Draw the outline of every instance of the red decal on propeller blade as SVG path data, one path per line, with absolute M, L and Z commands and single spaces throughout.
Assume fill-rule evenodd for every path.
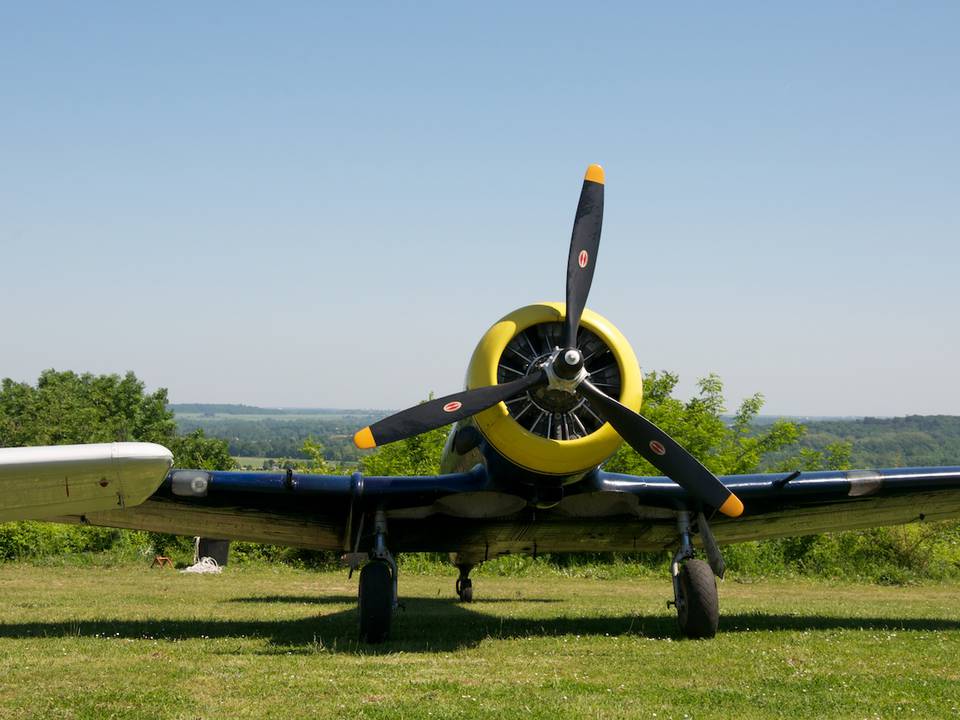
M 589 256 L 587 250 L 581 250 L 578 257 L 578 263 L 580 268 L 585 268 L 589 261 Z
M 444 412 L 450 413 L 454 412 L 458 410 L 462 407 L 462 403 L 458 401 L 453 401 L 446 404 L 442 408 Z
M 666 454 L 666 449 L 664 445 L 658 441 L 653 440 L 649 442 L 649 447 L 652 452 L 658 455 L 662 456 Z

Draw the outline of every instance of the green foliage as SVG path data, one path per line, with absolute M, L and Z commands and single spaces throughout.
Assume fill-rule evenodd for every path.
M 320 442 L 309 435 L 304 441 L 301 449 L 307 455 L 309 463 L 308 467 L 314 472 L 321 474 L 328 474 L 333 472 L 334 468 L 326 462 L 324 455 L 324 445 Z
M 170 449 L 174 456 L 174 465 L 178 467 L 207 470 L 228 470 L 233 469 L 235 464 L 229 452 L 227 444 L 224 440 L 207 437 L 202 429 L 198 429 L 186 435 L 171 437 L 165 441 L 166 446 Z
M 805 422 L 807 432 L 798 442 L 800 449 L 821 452 L 838 443 L 848 443 L 850 447 L 850 466 L 863 468 L 952 465 L 960 464 L 960 416 L 907 416 L 894 418 L 865 418 L 854 420 L 821 420 Z M 781 452 L 770 456 L 765 467 L 780 467 L 787 453 Z M 789 454 L 795 453 L 796 449 L 790 449 Z
M 722 381 L 714 374 L 698 381 L 699 394 L 685 402 L 673 397 L 679 376 L 668 372 L 651 372 L 644 377 L 644 400 L 641 412 L 685 447 L 709 469 L 719 475 L 738 474 L 755 472 L 763 457 L 794 444 L 803 434 L 803 427 L 793 422 L 780 420 L 759 430 L 753 424 L 763 404 L 763 397 L 759 393 L 743 401 L 730 424 L 724 418 L 725 407 Z M 606 470 L 642 475 L 657 475 L 661 473 L 625 443 L 605 466 Z
M 166 408 L 167 396 L 165 388 L 150 394 L 145 393 L 144 385 L 131 371 L 122 377 L 115 375 L 77 374 L 71 371 L 60 372 L 50 369 L 42 373 L 35 387 L 6 378 L 0 385 L 0 446 L 48 445 L 139 440 L 163 443 L 174 435 L 175 427 L 172 414 Z
M 840 441 L 825 446 L 821 451 L 806 447 L 800 449 L 799 453 L 778 462 L 772 469 L 787 472 L 798 470 L 805 471 L 828 470 L 846 470 L 851 469 L 852 442 Z
M 23 521 L 0 524 L 0 561 L 25 560 L 41 560 L 67 554 L 112 552 L 126 557 L 134 556 L 149 547 L 149 539 L 146 533 L 77 525 L 63 525 L 31 521 Z
M 341 570 L 340 553 L 333 551 L 321 551 L 277 545 L 245 542 L 232 542 L 230 549 L 231 562 L 254 564 L 263 563 L 274 565 L 279 563 L 293 567 L 320 570 Z
M 310 435 L 303 441 L 300 451 L 301 457 L 286 459 L 274 464 L 275 467 L 290 468 L 299 472 L 321 474 L 335 474 L 339 473 L 339 467 L 325 459 L 326 452 L 324 444 Z
M 371 454 L 363 457 L 361 463 L 362 472 L 371 475 L 426 475 L 439 473 L 441 453 L 450 427 L 443 427 L 408 439 L 389 444 L 379 448 Z
M 724 557 L 731 572 L 738 576 L 758 576 L 769 577 L 800 575 L 886 584 L 901 584 L 931 579 L 938 580 L 960 577 L 960 523 L 920 523 L 878 528 L 862 531 L 850 531 L 738 544 L 724 547 Z

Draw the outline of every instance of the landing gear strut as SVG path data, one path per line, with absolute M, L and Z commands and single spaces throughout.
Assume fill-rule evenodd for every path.
M 456 592 L 461 602 L 468 603 L 472 602 L 473 598 L 473 592 L 472 581 L 469 577 L 469 573 L 473 569 L 473 565 L 465 564 L 458 564 L 459 574 L 455 587 Z
M 694 558 L 694 552 L 691 540 L 690 513 L 681 511 L 678 516 L 678 529 L 680 536 L 680 547 L 675 556 L 671 568 L 674 592 L 674 599 L 671 604 L 676 608 L 681 635 L 693 639 L 715 637 L 719 620 L 719 605 L 714 570 L 708 563 Z M 701 513 L 699 521 L 705 544 L 711 545 L 711 560 L 720 555 L 704 517 Z M 722 577 L 722 559 L 719 567 Z
M 373 549 L 369 552 L 369 561 L 363 567 L 360 574 L 358 597 L 359 631 L 360 640 L 369 643 L 380 643 L 388 638 L 393 613 L 398 606 L 397 595 L 397 564 L 385 544 L 386 532 L 386 519 L 383 511 L 377 511 L 375 518 L 375 537 Z

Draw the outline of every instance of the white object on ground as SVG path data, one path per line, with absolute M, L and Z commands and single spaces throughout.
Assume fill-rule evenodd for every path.
M 210 557 L 204 557 L 199 559 L 195 564 L 181 570 L 179 571 L 182 573 L 198 573 L 202 574 L 207 573 L 211 573 L 218 574 L 222 572 L 222 569 L 214 558 Z

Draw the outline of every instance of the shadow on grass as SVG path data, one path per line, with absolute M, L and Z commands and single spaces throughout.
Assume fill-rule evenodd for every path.
M 357 602 L 357 595 L 284 595 L 254 596 L 233 598 L 223 601 L 228 603 L 273 604 L 316 604 L 320 605 L 333 604 L 351 604 Z
M 308 596 L 302 595 L 273 595 L 271 596 L 254 596 L 234 598 L 225 601 L 231 603 L 249 603 L 253 604 L 260 603 L 273 604 L 278 603 L 301 604 L 352 604 L 357 602 L 357 595 Z M 564 601 L 557 598 L 501 597 L 499 598 L 483 598 L 475 601 L 474 605 L 505 603 L 521 603 L 525 604 L 532 603 L 559 603 Z M 459 604 L 457 600 L 450 598 L 439 598 L 434 602 Z
M 357 643 L 357 616 L 354 608 L 292 620 L 183 620 L 177 619 L 135 620 L 115 619 L 11 623 L 0 624 L 0 638 L 74 637 L 137 638 L 171 640 L 218 638 L 263 638 L 271 647 L 260 652 L 268 654 L 335 652 L 378 654 L 397 652 L 432 652 L 474 647 L 484 640 L 573 635 L 586 636 L 640 636 L 658 639 L 679 638 L 673 615 L 620 615 L 616 616 L 519 618 L 484 613 L 484 605 L 501 599 L 476 602 L 467 606 L 450 599 L 410 598 L 395 617 L 391 641 L 374 647 Z M 930 618 L 854 617 L 736 613 L 721 617 L 720 634 L 738 632 L 864 630 L 937 632 L 960 630 L 960 621 Z M 301 596 L 269 596 L 265 598 L 238 598 L 233 602 L 303 602 Z M 313 602 L 353 602 L 353 597 L 311 598 Z M 242 649 L 230 652 L 250 654 Z

